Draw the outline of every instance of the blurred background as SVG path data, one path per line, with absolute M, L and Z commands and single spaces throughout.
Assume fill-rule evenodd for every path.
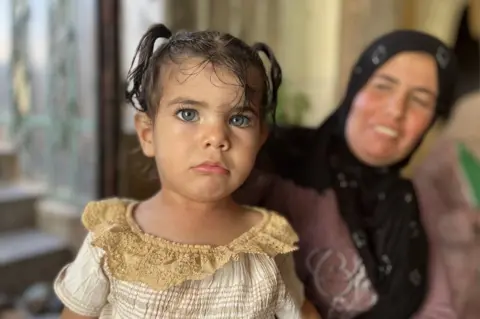
M 123 102 L 124 79 L 140 37 L 152 23 L 163 22 L 173 30 L 210 28 L 229 32 L 251 43 L 263 40 L 274 49 L 284 72 L 284 82 L 280 94 L 278 122 L 317 126 L 338 103 L 344 89 L 351 66 L 366 44 L 375 37 L 397 28 L 413 28 L 434 34 L 455 48 L 460 61 L 461 74 L 456 97 L 480 90 L 480 0 L 105 0 L 0 0 L 0 318 L 25 318 L 56 317 L 60 306 L 50 292 L 51 281 L 62 266 L 72 258 L 84 236 L 80 221 L 81 210 L 88 201 L 109 196 L 122 196 L 142 199 L 153 193 L 159 186 L 139 169 L 146 161 L 135 151 L 138 145 L 134 133 L 131 111 Z

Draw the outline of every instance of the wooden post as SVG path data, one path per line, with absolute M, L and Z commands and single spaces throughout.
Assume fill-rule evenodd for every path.
M 118 189 L 119 146 L 121 130 L 121 108 L 123 96 L 123 86 L 120 80 L 120 47 L 119 42 L 120 0 L 103 0 L 98 2 L 98 99 L 98 143 L 99 165 L 99 195 L 101 198 L 106 197 L 116 196 Z

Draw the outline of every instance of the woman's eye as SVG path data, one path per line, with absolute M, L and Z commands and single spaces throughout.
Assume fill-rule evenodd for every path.
M 385 84 L 380 83 L 376 83 L 378 84 L 375 84 L 375 88 L 379 89 L 377 90 L 385 91 L 390 89 L 390 86 Z
M 416 97 L 412 97 L 413 102 L 423 107 L 428 107 L 429 105 L 429 103 L 422 99 Z
M 239 127 L 246 127 L 250 125 L 250 120 L 247 116 L 243 115 L 235 115 L 231 117 L 229 122 L 230 122 L 231 125 Z
M 177 117 L 184 121 L 189 122 L 197 121 L 198 119 L 198 113 L 196 110 L 190 109 L 181 109 L 183 110 L 179 110 L 176 114 Z

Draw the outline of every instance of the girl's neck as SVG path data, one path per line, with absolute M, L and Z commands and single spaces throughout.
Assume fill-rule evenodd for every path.
M 176 242 L 194 244 L 222 244 L 227 243 L 248 229 L 252 226 L 252 221 L 246 218 L 245 208 L 237 204 L 230 197 L 220 201 L 205 203 L 201 203 L 189 200 L 173 192 L 164 189 L 148 200 L 140 204 L 137 208 L 135 216 L 136 221 L 145 232 Z
M 163 190 L 157 193 L 152 199 L 156 205 L 164 211 L 171 211 L 176 213 L 174 214 L 182 215 L 187 214 L 190 216 L 203 216 L 208 215 L 211 219 L 212 215 L 221 214 L 223 215 L 227 212 L 238 211 L 239 205 L 235 203 L 231 197 L 228 197 L 217 201 L 209 202 L 201 202 L 189 199 L 177 193 L 164 188 Z
M 164 188 L 146 203 L 149 211 L 155 216 L 150 216 L 154 219 L 164 219 L 174 224 L 189 228 L 193 231 L 197 225 L 208 226 L 214 227 L 218 224 L 222 224 L 227 221 L 234 219 L 240 215 L 244 209 L 239 205 L 235 203 L 231 197 L 226 198 L 215 202 L 200 202 L 192 200 L 170 190 Z

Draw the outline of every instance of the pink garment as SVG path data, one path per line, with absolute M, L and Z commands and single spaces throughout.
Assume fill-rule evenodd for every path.
M 319 308 L 323 319 L 349 319 L 367 310 L 374 305 L 378 297 L 368 278 L 362 261 L 356 250 L 356 245 L 362 245 L 362 239 L 349 232 L 339 213 L 334 192 L 330 189 L 320 195 L 314 190 L 302 188 L 275 176 L 261 173 L 256 171 L 236 195 L 237 200 L 245 204 L 254 205 L 261 205 L 284 214 L 298 233 L 300 238 L 300 249 L 296 255 L 296 266 L 299 277 L 304 282 L 307 298 Z M 421 319 L 452 319 L 460 318 L 453 311 L 447 277 L 436 242 L 436 227 L 425 227 L 431 241 L 431 262 L 429 275 L 430 289 L 424 305 L 414 318 Z M 432 225 L 432 210 L 421 209 L 429 213 L 423 215 L 425 224 Z M 421 205 L 428 205 L 429 200 L 420 199 Z M 413 281 L 422 279 L 412 277 Z
M 458 140 L 445 135 L 437 143 L 425 161 L 418 169 L 414 177 L 418 190 L 422 195 L 422 210 L 431 222 L 430 225 L 437 225 L 437 230 L 431 229 L 435 237 L 440 255 L 446 266 L 446 273 L 452 293 L 453 303 L 461 319 L 469 319 L 480 318 L 480 274 L 478 270 L 480 266 L 480 239 L 475 235 L 473 225 L 474 221 L 469 219 L 468 212 L 473 211 L 473 207 L 470 205 L 465 187 L 467 187 L 461 173 L 456 150 Z M 475 218 L 479 216 L 470 215 Z

